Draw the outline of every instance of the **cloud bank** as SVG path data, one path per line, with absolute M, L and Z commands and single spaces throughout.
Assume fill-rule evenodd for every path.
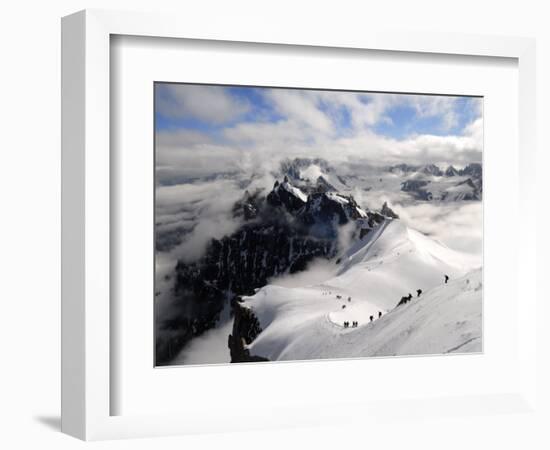
M 458 167 L 482 160 L 483 135 L 482 98 L 427 95 L 416 95 L 195 85 L 185 84 L 156 84 L 155 89 L 156 123 L 155 146 L 156 168 L 156 214 L 157 232 L 174 234 L 177 244 L 171 251 L 172 257 L 193 260 L 200 256 L 211 238 L 219 238 L 234 231 L 241 224 L 231 214 L 232 204 L 241 197 L 244 189 L 269 189 L 283 159 L 302 157 L 327 159 L 344 176 L 366 173 L 373 168 L 401 163 L 451 165 Z M 471 236 L 470 229 L 480 229 L 481 212 L 465 207 L 455 211 L 432 205 L 409 205 L 401 192 L 367 192 L 357 189 L 352 192 L 361 205 L 372 208 L 380 207 L 385 199 L 394 204 L 404 219 L 422 231 L 448 242 L 456 235 L 467 251 L 479 252 L 480 236 Z
M 269 169 L 282 159 L 307 156 L 348 162 L 359 161 L 378 166 L 405 162 L 412 164 L 435 163 L 445 165 L 451 164 L 461 166 L 471 162 L 480 162 L 483 142 L 482 99 L 478 98 L 427 95 L 382 94 L 284 89 L 239 88 L 171 84 L 157 86 L 157 120 L 156 139 L 157 179 L 159 184 L 173 184 L 226 172 Z

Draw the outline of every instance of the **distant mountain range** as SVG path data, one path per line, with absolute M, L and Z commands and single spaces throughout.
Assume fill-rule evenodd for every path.
M 449 177 L 450 176 L 465 176 L 482 177 L 482 167 L 480 163 L 471 163 L 461 169 L 456 169 L 453 165 L 449 165 L 445 170 L 434 164 L 420 165 L 399 164 L 387 167 L 387 171 L 394 173 L 398 172 L 409 173 L 421 173 L 440 177 L 443 176 Z
M 292 160 L 286 160 L 281 163 L 281 170 L 275 174 L 281 176 L 287 175 L 291 181 L 307 193 L 313 189 L 343 192 L 358 188 L 365 190 L 384 190 L 389 192 L 399 190 L 410 195 L 412 199 L 422 201 L 482 201 L 483 186 L 482 167 L 480 163 L 471 163 L 460 169 L 450 165 L 444 169 L 434 164 L 420 165 L 401 164 L 380 168 L 370 168 L 370 177 L 366 178 L 359 176 L 343 176 L 339 174 L 337 169 L 331 167 L 327 161 L 318 158 L 314 159 L 300 158 Z
M 457 169 L 451 165 L 444 170 L 434 164 L 421 166 L 417 166 L 402 164 L 391 166 L 386 170 L 391 173 L 403 178 L 401 185 L 401 190 L 408 193 L 417 200 L 428 201 L 462 201 L 466 200 L 473 201 L 478 201 L 482 200 L 483 185 L 482 174 L 482 166 L 478 163 L 471 163 L 461 169 Z

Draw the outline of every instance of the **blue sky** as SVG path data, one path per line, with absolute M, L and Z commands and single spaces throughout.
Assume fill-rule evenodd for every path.
M 171 110 L 167 111 L 162 106 L 155 109 L 156 130 L 190 129 L 208 133 L 214 133 L 224 128 L 230 127 L 243 122 L 251 123 L 264 122 L 274 122 L 284 119 L 267 101 L 264 95 L 266 89 L 247 87 L 220 87 L 200 86 L 206 90 L 221 90 L 227 96 L 233 99 L 239 104 L 248 104 L 247 110 L 241 114 L 235 114 L 234 118 L 221 123 L 195 114 L 185 105 L 185 101 L 179 101 L 177 93 L 187 91 L 191 94 L 196 89 L 196 85 L 177 85 L 157 84 L 155 93 L 158 105 L 162 102 L 169 102 L 182 109 L 180 115 Z
M 242 124 L 274 124 L 296 119 L 300 121 L 299 114 L 288 114 L 287 108 L 273 97 L 273 93 L 284 93 L 291 102 L 293 97 L 305 101 L 330 121 L 332 136 L 350 136 L 362 131 L 370 131 L 378 135 L 399 140 L 418 135 L 430 135 L 437 136 L 462 135 L 464 129 L 479 117 L 482 99 L 473 97 L 450 97 L 444 96 L 320 91 L 308 90 L 205 86 L 178 84 L 156 84 L 156 131 L 192 130 L 219 138 L 223 131 Z M 369 109 L 379 115 L 357 126 L 357 116 L 368 113 Z M 214 110 L 209 116 L 208 107 Z M 221 100 L 223 107 L 216 106 Z M 304 129 L 311 125 L 305 122 Z
M 446 126 L 445 119 L 445 113 L 430 115 L 420 115 L 415 108 L 406 104 L 393 106 L 388 112 L 391 122 L 389 123 L 383 122 L 375 126 L 375 131 L 380 134 L 398 139 L 402 139 L 412 134 L 423 135 L 423 134 L 440 136 L 453 135 L 461 135 L 465 127 L 476 119 L 479 114 L 478 110 L 481 99 L 469 97 L 448 97 L 453 101 L 456 118 L 456 124 L 452 126 Z

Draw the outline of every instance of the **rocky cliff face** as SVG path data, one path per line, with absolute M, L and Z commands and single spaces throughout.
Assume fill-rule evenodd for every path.
M 240 302 L 237 298 L 232 304 L 232 308 L 234 313 L 234 318 L 232 334 L 228 336 L 228 346 L 230 350 L 231 362 L 251 362 L 266 361 L 269 359 L 255 355 L 251 355 L 247 347 L 258 335 L 262 331 L 259 322 L 250 309 L 241 306 Z
M 406 192 L 413 194 L 417 199 L 422 200 L 432 200 L 432 193 L 425 189 L 429 185 L 429 181 L 421 180 L 407 180 L 401 184 L 401 191 Z
M 387 202 L 384 202 L 384 203 L 380 211 L 380 215 L 381 214 L 384 216 L 389 217 L 393 219 L 399 219 L 399 217 L 390 207 Z

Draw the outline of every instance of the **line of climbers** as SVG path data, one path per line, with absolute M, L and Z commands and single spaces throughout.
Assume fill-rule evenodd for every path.
M 403 305 L 411 301 L 413 296 L 410 292 L 407 296 L 402 297 L 397 306 Z M 344 321 L 343 324 L 344 328 L 350 328 L 350 321 Z M 416 290 L 417 298 L 421 296 L 422 292 L 423 292 L 421 288 Z M 351 327 L 354 328 L 358 327 L 358 321 L 352 321 Z M 444 274 L 444 283 L 447 284 L 449 280 L 449 276 Z M 370 322 L 374 321 L 374 315 L 369 316 Z M 343 296 L 339 295 L 336 295 L 336 299 L 341 300 Z M 331 295 L 331 291 L 327 292 L 323 292 L 323 296 L 328 294 Z M 380 310 L 378 313 L 378 318 L 382 317 L 382 313 Z M 342 309 L 346 309 L 346 304 L 342 304 Z M 348 297 L 348 302 L 351 302 L 351 297 Z
M 403 305 L 412 300 L 412 294 L 410 293 L 406 296 L 402 297 L 397 306 L 399 306 Z M 422 292 L 423 292 L 422 289 L 418 289 L 416 290 L 417 294 L 417 298 L 421 296 Z M 449 276 L 445 274 L 444 277 L 444 283 L 447 284 L 449 280 Z
M 350 326 L 350 322 L 348 321 L 344 321 L 343 324 L 344 328 L 349 328 Z M 352 328 L 356 328 L 358 325 L 358 321 L 353 321 L 351 326 Z M 378 318 L 382 317 L 383 314 L 380 310 L 378 313 Z M 372 314 L 370 317 L 370 322 L 374 321 L 374 317 Z

